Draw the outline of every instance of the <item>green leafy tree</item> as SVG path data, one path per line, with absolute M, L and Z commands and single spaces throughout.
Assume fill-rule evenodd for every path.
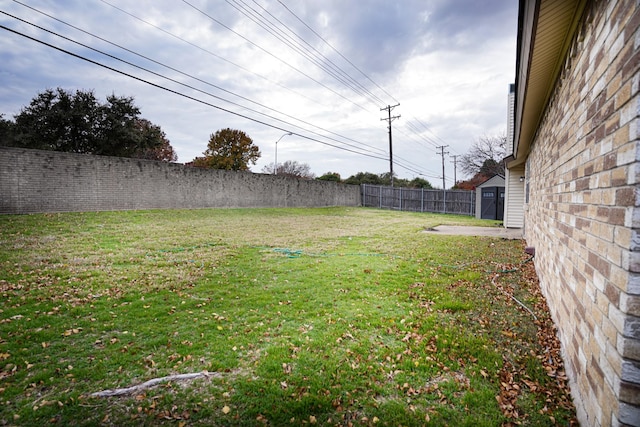
M 422 178 L 417 177 L 412 180 L 408 182 L 408 187 L 417 188 L 429 189 L 433 189 L 432 185 L 429 181 Z
M 2 138 L 3 144 L 29 148 L 125 157 L 148 158 L 171 161 L 177 159 L 169 142 L 159 127 L 139 117 L 140 111 L 131 97 L 108 96 L 105 104 L 100 103 L 92 91 L 67 91 L 61 88 L 48 89 L 34 97 L 28 106 L 24 107 L 15 117 L 15 122 L 11 127 L 3 126 L 9 130 L 9 136 Z
M 491 158 L 486 158 L 479 170 L 479 174 L 483 175 L 487 177 L 491 177 L 495 175 L 504 175 L 504 165 L 501 161 L 497 161 Z
M 59 88 L 55 90 L 48 89 L 32 99 L 29 105 L 23 108 L 15 118 L 16 145 L 27 148 L 44 149 L 60 151 L 83 153 L 91 153 L 97 144 L 100 121 L 102 114 L 101 107 L 93 92 L 84 92 L 78 91 L 74 94 Z
M 208 147 L 204 152 L 204 157 L 196 157 L 191 164 L 192 166 L 215 169 L 234 170 L 240 171 L 249 169 L 249 164 L 255 164 L 261 155 L 258 146 L 254 144 L 252 139 L 245 133 L 239 130 L 224 128 L 210 135 Z
M 99 109 L 100 113 L 98 128 L 98 146 L 93 154 L 112 155 L 123 157 L 133 157 L 151 147 L 144 144 L 151 142 L 143 138 L 137 123 L 138 117 L 140 113 L 139 109 L 133 104 L 133 98 L 116 97 L 114 94 L 106 98 L 108 102 Z
M 136 122 L 136 126 L 141 138 L 144 139 L 143 146 L 147 147 L 133 156 L 133 157 L 151 160 L 173 162 L 177 161 L 178 157 L 162 129 L 158 126 L 145 119 L 138 119 Z
M 341 182 L 341 177 L 339 173 L 335 172 L 328 172 L 317 178 L 315 179 L 320 180 L 337 182 Z
M 368 172 L 359 172 L 351 176 L 344 181 L 347 184 L 359 185 L 362 184 L 385 185 L 383 178 L 380 175 Z
M 391 186 L 390 173 L 388 172 L 377 174 L 366 172 L 360 172 L 351 176 L 344 181 L 347 184 L 351 184 L 356 185 L 365 184 L 387 186 Z M 394 187 L 400 187 L 419 188 L 432 189 L 433 187 L 430 182 L 422 178 L 415 178 L 410 181 L 406 179 L 398 178 L 394 175 Z
M 0 145 L 15 145 L 14 141 L 15 139 L 15 124 L 10 120 L 4 119 L 4 114 L 0 114 Z

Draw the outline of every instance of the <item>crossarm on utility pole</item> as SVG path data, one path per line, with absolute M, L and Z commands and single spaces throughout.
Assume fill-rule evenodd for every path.
M 387 110 L 388 114 L 388 118 L 382 118 L 381 121 L 383 120 L 388 121 L 389 148 L 390 173 L 390 181 L 392 188 L 394 184 L 393 169 L 393 162 L 392 139 L 392 127 L 391 125 L 392 121 L 401 117 L 400 115 L 395 116 L 391 117 L 391 110 L 396 107 L 400 105 L 399 103 L 393 106 L 389 105 L 387 107 L 381 108 L 381 111 Z

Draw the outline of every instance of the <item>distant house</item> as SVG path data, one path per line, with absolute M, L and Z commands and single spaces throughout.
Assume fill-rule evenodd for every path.
M 505 178 L 501 175 L 494 175 L 494 176 L 486 180 L 476 188 L 476 218 L 480 219 L 503 220 L 505 192 Z
M 513 152 L 506 160 L 507 211 L 505 226 L 521 224 L 527 245 L 535 248 L 535 266 L 562 343 L 566 368 L 581 424 L 587 426 L 640 425 L 640 190 L 638 186 L 640 179 L 640 72 L 640 6 L 636 0 L 520 0 Z

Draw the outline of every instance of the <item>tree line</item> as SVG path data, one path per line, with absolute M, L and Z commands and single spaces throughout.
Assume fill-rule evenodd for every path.
M 0 115 L 0 144 L 8 146 L 112 156 L 127 157 L 166 161 L 177 161 L 177 156 L 165 134 L 160 127 L 141 117 L 140 110 L 134 103 L 133 98 L 111 95 L 106 98 L 106 102 L 100 102 L 92 91 L 67 91 L 61 88 L 46 90 L 38 95 L 11 120 L 7 119 Z
M 100 155 L 137 158 L 171 162 L 177 161 L 177 156 L 161 127 L 143 118 L 132 97 L 108 95 L 105 102 L 101 102 L 92 91 L 70 91 L 59 88 L 46 90 L 36 95 L 11 121 L 0 114 L 0 145 Z M 244 171 L 255 165 L 261 154 L 259 148 L 245 132 L 225 127 L 211 134 L 205 152 L 185 165 L 195 167 Z M 504 174 L 504 157 L 506 136 L 479 138 L 461 160 L 462 171 L 474 177 L 466 181 L 457 182 L 453 188 L 472 189 L 495 174 Z M 338 172 L 328 172 L 318 177 L 313 174 L 308 164 L 294 161 L 276 164 L 272 163 L 263 168 L 261 172 L 305 179 L 314 179 L 354 184 L 391 185 L 390 173 L 359 172 L 343 180 Z M 397 178 L 394 173 L 393 186 L 432 189 L 432 184 L 428 180 L 418 177 L 411 180 Z

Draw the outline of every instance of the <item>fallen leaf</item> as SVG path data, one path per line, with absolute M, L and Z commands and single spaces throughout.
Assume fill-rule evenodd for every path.
M 225 415 L 229 413 L 231 409 L 230 408 L 229 406 L 225 405 L 222 409 L 223 414 L 225 414 Z

